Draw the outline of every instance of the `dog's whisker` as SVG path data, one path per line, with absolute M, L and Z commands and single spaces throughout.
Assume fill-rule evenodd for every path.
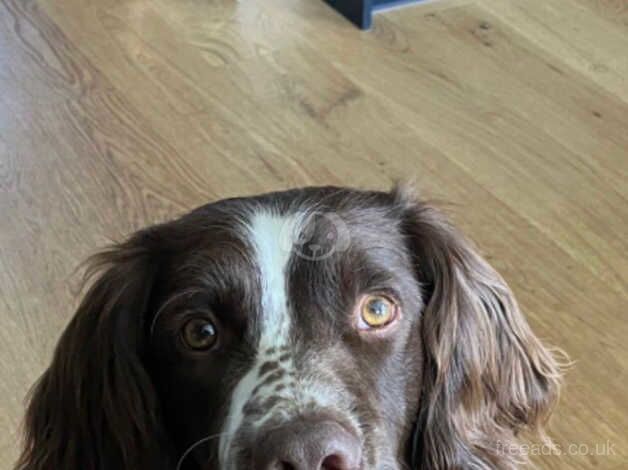
M 201 445 L 209 443 L 211 440 L 230 434 L 225 432 L 214 434 L 206 436 L 198 440 L 188 447 L 180 457 L 175 470 L 180 470 L 185 460 L 191 452 Z

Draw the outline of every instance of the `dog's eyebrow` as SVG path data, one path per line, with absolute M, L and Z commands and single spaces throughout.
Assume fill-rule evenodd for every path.
M 159 318 L 162 313 L 168 306 L 176 301 L 181 299 L 185 297 L 190 297 L 196 294 L 199 294 L 205 292 L 200 288 L 191 288 L 177 293 L 168 298 L 160 307 L 153 318 L 150 328 L 149 332 L 151 337 L 153 335 L 155 326 Z
M 382 294 L 391 297 L 400 302 L 403 300 L 400 291 L 391 283 L 387 284 L 381 283 L 376 283 L 361 290 L 361 294 Z

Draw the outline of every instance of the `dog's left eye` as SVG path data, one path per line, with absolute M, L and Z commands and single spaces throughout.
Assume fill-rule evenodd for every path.
M 360 301 L 359 312 L 360 316 L 358 326 L 362 329 L 372 329 L 385 327 L 394 321 L 398 315 L 398 304 L 391 299 L 382 295 L 367 295 Z

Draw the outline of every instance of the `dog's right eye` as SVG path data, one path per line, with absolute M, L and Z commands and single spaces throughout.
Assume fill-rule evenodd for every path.
M 195 351 L 206 351 L 210 349 L 216 344 L 218 336 L 216 327 L 210 319 L 198 317 L 188 320 L 184 325 L 181 333 L 182 339 L 186 347 Z

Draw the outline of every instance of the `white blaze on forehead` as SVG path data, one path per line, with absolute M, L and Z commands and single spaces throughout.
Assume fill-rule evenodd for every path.
M 296 215 L 280 216 L 269 213 L 259 213 L 253 217 L 251 225 L 252 239 L 255 249 L 256 258 L 261 278 L 261 291 L 262 306 L 260 348 L 277 347 L 286 341 L 289 330 L 289 318 L 287 310 L 286 271 L 292 248 L 291 244 L 285 244 L 285 233 L 293 234 L 297 231 L 298 219 Z
M 292 249 L 292 238 L 298 233 L 300 217 L 296 214 L 281 216 L 269 210 L 262 210 L 253 214 L 249 223 L 246 227 L 248 233 L 246 234 L 254 250 L 255 259 L 260 276 L 262 310 L 259 317 L 259 341 L 254 365 L 242 378 L 233 391 L 226 421 L 220 441 L 219 455 L 222 469 L 225 464 L 233 438 L 243 421 L 243 409 L 260 379 L 259 370 L 262 364 L 270 359 L 265 353 L 270 348 L 280 348 L 288 343 L 290 327 L 290 317 L 287 306 L 286 272 Z M 290 239 L 290 243 L 286 243 L 286 234 Z

